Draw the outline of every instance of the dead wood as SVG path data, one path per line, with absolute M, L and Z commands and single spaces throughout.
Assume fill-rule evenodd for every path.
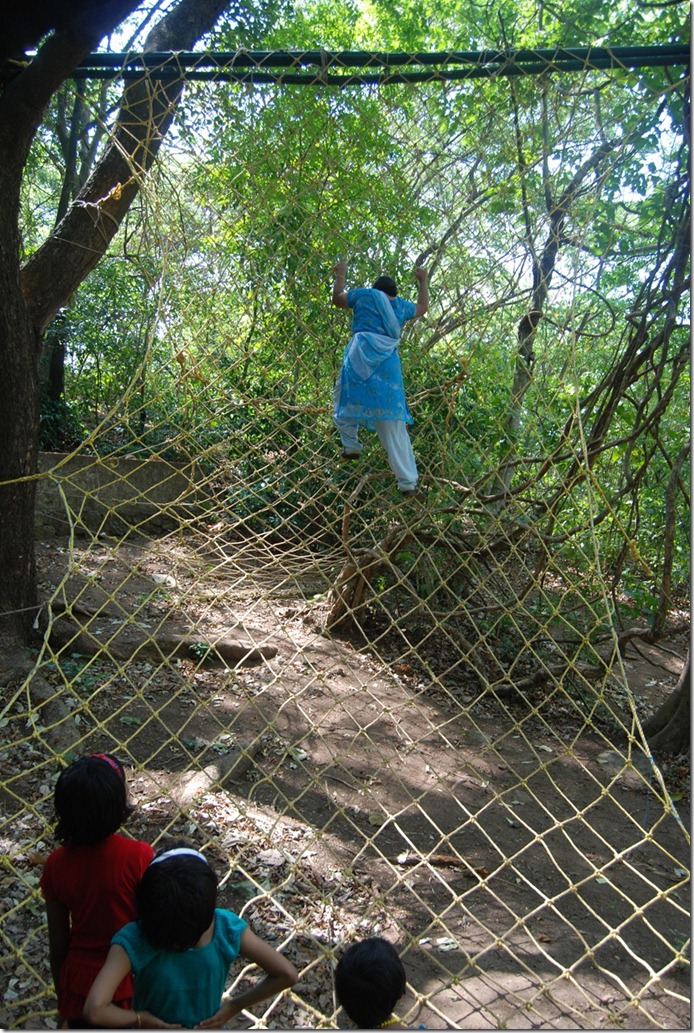
M 22 647 L 4 653 L 0 667 L 0 682 L 3 687 L 3 703 L 7 705 L 13 693 L 22 693 L 29 698 L 30 704 L 40 713 L 41 737 L 58 753 L 64 753 L 74 745 L 75 737 L 74 716 L 56 691 L 43 677 L 35 672 L 35 660 Z
M 73 652 L 119 661 L 152 659 L 158 662 L 173 657 L 194 659 L 206 663 L 249 663 L 271 658 L 277 654 L 277 647 L 267 644 L 259 645 L 241 638 L 207 638 L 198 631 L 193 635 L 166 628 L 163 623 L 152 636 L 122 615 L 122 625 L 114 631 L 112 626 L 108 627 L 108 635 L 97 636 L 96 631 L 102 631 L 94 619 L 90 619 L 87 626 L 77 621 L 74 608 L 49 622 L 43 617 L 44 632 L 52 648 L 57 650 L 69 646 Z
M 636 640 L 640 640 L 654 646 L 663 636 L 663 632 L 657 632 L 652 626 L 644 627 L 635 626 L 624 630 L 618 637 L 618 648 L 621 656 L 626 657 L 626 648 L 629 643 Z M 668 628 L 668 635 L 672 636 L 688 630 L 690 626 L 688 622 L 683 622 L 675 626 Z
M 396 860 L 397 864 L 404 867 L 413 867 L 425 863 L 433 867 L 448 868 L 457 868 L 462 870 L 462 874 L 469 878 L 476 878 L 483 880 L 489 877 L 489 871 L 484 867 L 475 867 L 456 855 L 440 854 L 423 855 L 411 853 L 399 855 Z
M 510 699 L 516 695 L 532 689 L 539 688 L 549 685 L 556 685 L 565 680 L 574 678 L 578 676 L 588 683 L 594 683 L 602 680 L 608 672 L 606 668 L 598 665 L 578 664 L 574 663 L 570 665 L 560 664 L 539 668 L 531 674 L 525 677 L 512 680 L 504 679 L 494 686 L 494 692 L 500 699 Z
M 189 806 L 195 798 L 209 792 L 219 791 L 225 781 L 240 779 L 251 767 L 255 756 L 261 748 L 261 737 L 259 736 L 249 744 L 234 750 L 227 754 L 219 757 L 199 770 L 184 772 L 170 788 L 170 795 L 179 808 L 184 809 Z

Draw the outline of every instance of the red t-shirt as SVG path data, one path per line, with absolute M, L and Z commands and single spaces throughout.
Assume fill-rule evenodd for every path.
M 122 927 L 136 918 L 134 891 L 155 853 L 149 844 L 115 834 L 100 842 L 87 846 L 66 845 L 55 850 L 48 858 L 39 883 L 46 902 L 58 901 L 69 910 L 71 925 L 68 954 L 61 968 L 58 1007 L 61 1016 L 70 1019 L 81 1018 L 84 1001 L 108 953 L 112 936 Z M 132 977 L 127 977 L 119 986 L 113 1000 L 126 1001 L 132 997 Z

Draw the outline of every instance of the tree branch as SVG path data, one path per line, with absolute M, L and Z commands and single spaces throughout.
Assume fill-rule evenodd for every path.
M 179 81 L 166 85 L 144 76 L 124 88 L 119 114 L 111 140 L 87 182 L 54 232 L 26 263 L 21 274 L 22 288 L 33 324 L 42 331 L 103 256 L 139 190 L 144 176 L 153 164 L 163 139 L 173 120 L 185 83 L 183 72 Z M 231 0 L 182 0 L 151 31 L 145 43 L 144 51 L 189 50 L 201 36 L 212 28 Z
M 138 0 L 113 0 L 109 4 L 97 3 L 92 0 L 75 0 L 74 3 L 62 5 L 71 18 L 43 44 L 36 56 L 5 84 L 0 99 L 0 147 L 4 156 L 12 156 L 11 165 L 4 158 L 0 172 L 0 182 L 8 172 L 21 177 L 28 149 L 48 103 L 55 92 L 80 62 L 98 43 L 104 36 L 137 7 Z M 36 44 L 45 29 L 37 29 Z M 0 57 L 6 48 L 0 46 Z M 60 11 L 57 18 L 51 20 L 60 22 Z

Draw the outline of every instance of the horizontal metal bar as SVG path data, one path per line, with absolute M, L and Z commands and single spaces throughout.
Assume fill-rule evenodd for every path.
M 181 80 L 290 85 L 339 86 L 462 81 L 470 79 L 532 75 L 609 70 L 634 70 L 647 67 L 670 66 L 672 60 L 662 55 L 657 58 L 649 58 L 639 62 L 633 61 L 627 66 L 617 62 L 603 61 L 588 63 L 581 61 L 558 61 L 554 63 L 513 64 L 460 69 L 434 69 L 417 72 L 369 72 L 337 74 L 320 71 L 311 73 L 249 71 L 225 69 L 213 70 L 177 70 L 172 68 L 126 69 L 118 71 L 102 69 L 83 70 L 77 68 L 71 77 L 75 79 L 111 79 L 138 80 L 144 77 L 163 82 L 177 82 Z
M 591 67 L 638 68 L 689 64 L 690 48 L 684 44 L 664 44 L 644 47 L 596 47 L 506 51 L 493 50 L 464 52 L 412 53 L 297 51 L 168 52 L 103 54 L 93 53 L 83 60 L 73 74 L 75 78 L 102 77 L 95 74 L 98 70 L 110 69 L 121 75 L 145 68 L 192 77 L 192 72 L 201 73 L 205 70 L 234 70 L 247 68 L 257 71 L 267 71 L 273 68 L 299 69 L 309 67 L 320 69 L 324 76 L 340 68 L 387 69 L 418 65 L 425 68 L 436 65 L 441 75 L 453 65 L 466 66 L 461 69 L 466 75 L 535 74 L 548 70 L 569 71 Z M 407 74 L 420 75 L 424 73 L 413 72 Z M 302 78 L 300 82 L 314 80 Z

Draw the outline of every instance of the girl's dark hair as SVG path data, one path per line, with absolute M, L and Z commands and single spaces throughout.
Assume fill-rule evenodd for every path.
M 194 947 L 213 921 L 217 897 L 217 877 L 203 857 L 184 854 L 157 859 L 170 850 L 190 844 L 179 842 L 159 851 L 145 872 L 135 891 L 136 908 L 142 934 L 152 947 L 171 952 L 181 952 Z
M 401 959 L 392 944 L 380 937 L 372 937 L 352 945 L 339 960 L 335 973 L 335 989 L 338 1001 L 351 1020 L 361 1029 L 375 1029 L 389 1018 L 406 989 L 406 975 Z
M 88 845 L 96 843 L 115 833 L 127 819 L 134 809 L 128 802 L 124 768 L 120 761 L 112 754 L 96 754 L 79 758 L 71 763 L 59 776 L 54 791 L 54 803 L 57 820 L 56 837 L 60 842 L 76 845 Z
M 373 289 L 379 290 L 384 292 L 392 298 L 396 297 L 398 292 L 396 282 L 390 276 L 381 276 L 373 283 Z

